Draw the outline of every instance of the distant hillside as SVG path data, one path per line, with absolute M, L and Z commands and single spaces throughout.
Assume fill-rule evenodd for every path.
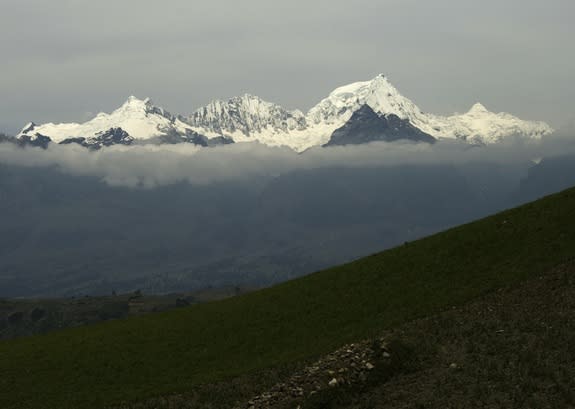
M 529 169 L 528 175 L 521 183 L 517 193 L 517 200 L 524 202 L 530 201 L 549 194 L 569 188 L 575 184 L 575 156 L 567 154 L 558 156 L 543 158 L 541 162 Z
M 126 318 L 131 316 L 164 311 L 175 308 L 180 308 L 196 304 L 218 300 L 238 295 L 253 290 L 253 288 L 237 287 L 218 287 L 185 293 L 175 293 L 157 296 L 144 294 L 140 291 L 126 294 L 93 297 L 89 296 L 64 298 L 28 299 L 0 299 L 0 340 L 34 335 L 70 327 L 75 327 L 115 319 Z
M 414 319 L 427 316 L 536 275 L 568 260 L 575 254 L 575 188 L 509 211 L 337 267 L 267 289 L 231 299 L 150 315 L 68 330 L 50 334 L 0 343 L 0 408 L 100 408 L 126 401 L 138 401 L 152 397 L 187 392 L 196 385 L 218 381 L 270 367 L 280 367 L 327 353 L 349 342 L 365 338 Z
M 200 290 L 207 287 L 236 286 L 263 287 L 340 264 L 480 218 L 520 203 L 508 200 L 519 184 L 521 168 L 514 164 L 502 165 L 486 162 L 461 166 L 437 165 L 408 165 L 384 167 L 311 169 L 276 175 L 251 177 L 248 181 L 196 185 L 185 183 L 146 189 L 107 186 L 96 178 L 66 174 L 52 168 L 0 167 L 0 298 L 34 298 L 107 295 L 132 292 L 141 289 L 146 295 Z

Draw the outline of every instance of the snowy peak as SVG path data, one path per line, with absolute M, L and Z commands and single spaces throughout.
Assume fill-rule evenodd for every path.
M 186 121 L 192 125 L 210 133 L 225 134 L 247 137 L 264 132 L 273 133 L 284 133 L 294 130 L 305 128 L 305 120 L 303 114 L 299 111 L 289 111 L 276 104 L 265 101 L 256 96 L 246 94 L 242 96 L 231 98 L 226 101 L 217 100 L 195 111 Z
M 328 123 L 345 123 L 357 109 L 364 105 L 371 107 L 376 113 L 385 115 L 393 114 L 402 119 L 417 120 L 422 114 L 421 110 L 410 100 L 402 96 L 399 92 L 389 81 L 385 75 L 381 74 L 369 81 L 357 82 L 337 88 L 326 98 L 310 110 L 307 117 L 312 124 Z
M 110 116 L 122 117 L 133 116 L 147 117 L 155 114 L 163 117 L 171 121 L 175 120 L 175 117 L 160 107 L 155 106 L 152 100 L 148 97 L 142 100 L 134 96 L 130 96 L 123 105 L 113 112 Z
M 111 113 L 101 113 L 87 123 L 28 125 L 19 133 L 20 138 L 32 140 L 41 136 L 48 137 L 55 142 L 80 138 L 102 141 L 102 133 L 114 129 L 120 129 L 132 139 L 149 142 L 173 143 L 198 141 L 204 144 L 257 141 L 270 146 L 286 146 L 300 152 L 312 147 L 325 145 L 330 141 L 334 132 L 344 126 L 358 110 L 363 109 L 362 113 L 369 112 L 366 106 L 379 117 L 389 121 L 372 120 L 370 126 L 362 127 L 356 115 L 352 124 L 344 128 L 346 142 L 354 131 L 369 132 L 373 129 L 378 129 L 378 135 L 365 135 L 361 140 L 378 140 L 401 139 L 401 134 L 413 139 L 423 139 L 410 126 L 419 130 L 424 135 L 438 139 L 458 139 L 476 143 L 495 143 L 514 135 L 537 139 L 554 131 L 544 122 L 525 121 L 506 113 L 493 113 L 478 102 L 466 113 L 444 116 L 423 113 L 418 106 L 399 92 L 385 75 L 381 74 L 368 81 L 355 82 L 337 88 L 304 115 L 300 110 L 288 110 L 278 105 L 249 94 L 231 98 L 225 101 L 216 100 L 197 110 L 187 117 L 175 116 L 157 106 L 148 98 L 142 100 L 131 96 L 117 109 Z M 393 133 L 384 127 L 396 127 L 399 131 Z M 116 132 L 110 140 L 119 140 Z M 130 139 L 122 135 L 122 142 Z
M 309 123 L 318 125 L 322 124 L 341 124 L 347 121 L 355 111 L 365 104 L 372 108 L 379 116 L 395 115 L 401 119 L 407 120 L 421 131 L 438 139 L 460 139 L 475 143 L 494 143 L 499 142 L 505 138 L 516 135 L 537 139 L 554 131 L 550 126 L 542 122 L 525 121 L 506 113 L 493 113 L 480 103 L 474 104 L 466 114 L 458 114 L 447 117 L 423 113 L 412 101 L 400 94 L 384 75 L 379 75 L 370 81 L 358 82 L 337 88 L 325 99 L 309 111 L 307 118 Z
M 77 123 L 62 123 L 58 124 L 50 123 L 38 126 L 33 123 L 26 126 L 20 133 L 18 137 L 41 135 L 49 137 L 53 141 L 57 143 L 71 139 L 84 138 L 89 141 L 93 138 L 101 138 L 102 134 L 112 129 L 121 129 L 134 139 L 148 139 L 173 133 L 186 134 L 191 127 L 161 108 L 155 106 L 149 98 L 142 100 L 132 96 L 117 109 L 111 113 L 99 113 L 96 117 L 89 121 L 81 124 Z
M 196 131 L 209 136 L 224 135 L 232 138 L 237 142 L 257 140 L 265 144 L 276 146 L 281 145 L 290 147 L 295 150 L 302 151 L 314 146 L 326 145 L 334 131 L 345 124 L 357 110 L 366 105 L 379 115 L 395 115 L 401 119 L 406 119 L 416 124 L 420 122 L 423 114 L 415 104 L 400 94 L 385 75 L 381 74 L 369 81 L 357 82 L 337 88 L 315 106 L 304 116 L 299 110 L 289 111 L 277 105 L 248 94 L 225 101 L 217 100 L 199 109 L 187 118 L 186 122 L 195 127 Z
M 546 135 L 550 134 L 554 131 L 548 124 L 538 121 L 526 121 L 516 117 L 508 113 L 495 113 L 488 110 L 481 103 L 475 103 L 467 113 L 463 114 L 458 114 L 447 117 L 439 117 L 429 116 L 430 119 L 436 123 L 441 130 L 441 137 L 462 139 L 469 142 L 482 144 L 497 143 L 508 137 L 516 136 L 525 137 L 532 139 L 539 139 Z
M 21 132 L 22 133 L 27 133 L 33 131 L 37 125 L 33 122 L 29 122 L 29 123 L 25 125 Z
M 468 112 L 468 114 L 474 115 L 478 115 L 485 114 L 489 112 L 485 106 L 480 103 L 475 103 L 470 109 Z
M 128 97 L 128 98 L 124 103 L 118 110 L 135 112 L 136 111 L 146 111 L 154 106 L 150 98 L 146 98 L 142 100 L 132 95 Z

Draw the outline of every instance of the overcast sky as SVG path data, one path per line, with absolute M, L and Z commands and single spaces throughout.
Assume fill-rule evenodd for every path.
M 337 86 L 385 73 L 396 87 L 425 111 L 437 113 L 465 112 L 474 102 L 480 101 L 491 110 L 511 112 L 525 119 L 540 119 L 558 128 L 575 116 L 575 23 L 575 2 L 571 0 L 488 0 L 478 1 L 456 0 L 295 0 L 280 2 L 265 0 L 215 0 L 200 2 L 185 0 L 0 0 L 0 130 L 13 132 L 30 120 L 39 122 L 83 121 L 100 111 L 112 111 L 132 94 L 142 98 L 149 96 L 159 105 L 175 113 L 188 113 L 215 98 L 225 98 L 248 92 L 290 108 L 308 109 Z

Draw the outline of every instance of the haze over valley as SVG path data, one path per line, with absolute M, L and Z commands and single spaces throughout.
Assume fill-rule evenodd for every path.
M 569 171 L 575 151 L 573 139 L 559 133 L 536 140 L 514 137 L 499 143 L 479 146 L 456 140 L 416 143 L 410 141 L 380 142 L 346 146 L 318 147 L 300 154 L 288 148 L 269 147 L 259 143 L 238 143 L 207 148 L 189 144 L 120 145 L 91 150 L 75 144 L 32 147 L 7 142 L 0 145 L 0 193 L 2 239 L 0 266 L 1 296 L 10 297 L 91 295 L 142 290 L 146 293 L 165 293 L 231 285 L 267 286 L 413 240 L 568 187 L 575 182 L 575 172 Z

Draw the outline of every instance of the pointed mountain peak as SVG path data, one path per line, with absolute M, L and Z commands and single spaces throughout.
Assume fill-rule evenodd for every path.
M 259 97 L 252 94 L 246 93 L 244 93 L 240 98 L 248 100 L 255 100 L 262 101 L 262 98 Z
M 399 95 L 399 92 L 393 85 L 389 80 L 389 78 L 383 74 L 379 74 L 370 81 L 368 81 L 369 87 L 373 92 L 384 92 Z
M 240 96 L 236 96 L 231 98 L 226 102 L 224 103 L 231 104 L 236 104 L 238 103 L 243 104 L 247 103 L 250 104 L 256 103 L 254 104 L 272 104 L 266 101 L 265 101 L 260 97 L 252 94 L 246 93 L 245 93 Z
M 24 126 L 20 133 L 21 134 L 27 133 L 32 131 L 37 126 L 34 122 L 30 122 Z
M 331 96 L 343 95 L 348 94 L 356 94 L 364 92 L 368 90 L 379 90 L 384 89 L 393 91 L 393 93 L 397 93 L 397 91 L 392 85 L 384 74 L 380 74 L 370 80 L 364 81 L 356 82 L 336 88 L 330 95 Z
M 485 106 L 483 104 L 479 103 L 475 103 L 471 108 L 469 111 L 469 113 L 485 113 L 489 112 Z
M 169 119 L 173 119 L 171 114 L 160 107 L 155 106 L 150 98 L 140 99 L 134 96 L 130 96 L 124 103 L 124 104 L 115 111 L 112 115 L 128 115 L 139 114 L 137 115 L 146 114 L 157 114 L 165 117 Z
M 124 104 L 124 105 L 129 104 L 137 103 L 140 102 L 144 102 L 135 96 L 133 95 L 132 95 L 130 96 L 129 96 Z
M 337 126 L 346 122 L 357 109 L 366 104 L 370 106 L 374 112 L 380 115 L 394 114 L 402 119 L 408 119 L 415 124 L 424 121 L 422 112 L 412 101 L 401 95 L 384 74 L 380 74 L 368 81 L 357 82 L 336 88 L 331 94 L 310 110 L 307 116 L 309 122 L 313 124 L 325 124 Z
M 198 112 L 206 109 L 217 110 L 221 110 L 231 106 L 236 107 L 240 105 L 251 104 L 262 104 L 267 103 L 263 99 L 257 96 L 247 93 L 241 95 L 232 97 L 225 99 L 216 99 L 211 101 L 207 105 L 196 110 Z
M 381 73 L 379 74 L 371 80 L 372 83 L 377 82 L 385 82 L 389 83 L 389 79 L 388 78 L 385 74 Z
M 150 98 L 140 99 L 132 95 L 133 96 L 129 96 L 122 106 L 123 107 L 144 108 L 153 105 L 152 101 Z

